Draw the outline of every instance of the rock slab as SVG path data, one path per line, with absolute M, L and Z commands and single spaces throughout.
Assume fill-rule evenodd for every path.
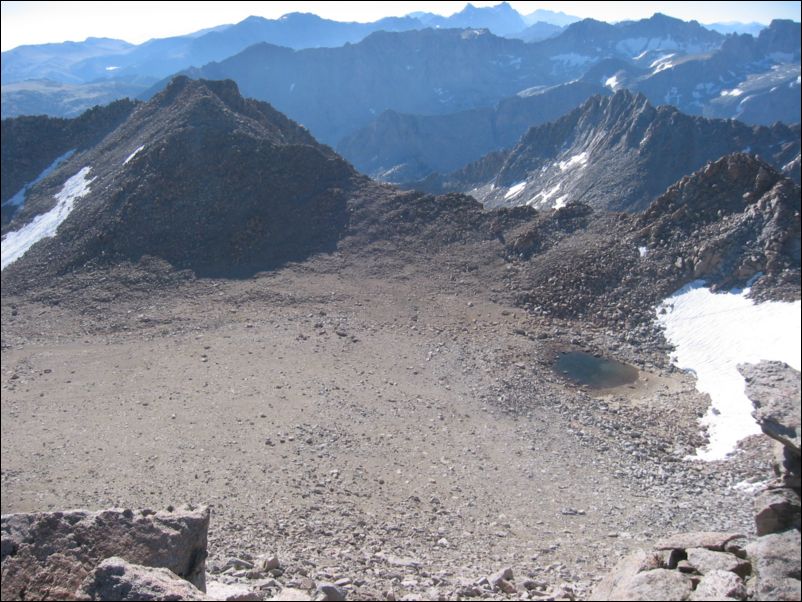
M 742 364 L 737 367 L 746 380 L 746 395 L 753 403 L 755 407 L 753 415 L 765 434 L 775 439 L 791 450 L 797 459 L 800 457 L 800 440 L 802 436 L 802 429 L 800 425 L 800 391 L 802 387 L 800 383 L 800 373 L 783 362 L 771 361 L 764 361 L 757 364 Z
M 64 512 L 13 514 L 3 515 L 0 520 L 3 553 L 1 599 L 72 600 L 85 578 L 104 560 L 111 557 L 119 557 L 132 564 L 168 569 L 200 590 L 205 591 L 205 565 L 209 519 L 209 509 L 204 507 L 196 509 L 179 509 L 173 512 L 138 511 L 115 509 L 93 512 L 82 510 Z

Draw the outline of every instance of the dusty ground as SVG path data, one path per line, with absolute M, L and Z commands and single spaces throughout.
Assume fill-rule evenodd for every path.
M 535 592 L 568 583 L 580 598 L 619 554 L 658 534 L 695 529 L 752 530 L 750 494 L 735 483 L 769 476 L 765 448 L 755 441 L 730 462 L 709 464 L 681 461 L 701 441 L 695 421 L 705 408 L 689 377 L 667 368 L 663 351 L 627 342 L 618 334 L 530 316 L 509 303 L 504 294 L 483 284 L 481 274 L 440 270 L 434 278 L 398 265 L 393 273 L 347 269 L 336 256 L 241 281 L 189 281 L 158 290 L 116 296 L 97 288 L 76 293 L 54 306 L 52 298 L 2 298 L 2 513 L 80 507 L 163 507 L 186 503 L 211 504 L 210 565 L 214 573 L 226 559 L 275 551 L 285 568 L 277 583 L 350 578 L 350 597 L 464 597 L 477 580 L 506 566 L 512 567 L 521 597 L 538 597 L 519 586 L 528 575 Z M 642 367 L 639 383 L 613 391 L 592 392 L 564 383 L 550 368 L 550 356 L 561 348 L 588 348 Z

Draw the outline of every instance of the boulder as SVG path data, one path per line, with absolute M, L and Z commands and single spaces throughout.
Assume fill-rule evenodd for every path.
M 800 373 L 783 362 L 771 361 L 764 361 L 757 364 L 742 364 L 737 367 L 746 380 L 746 395 L 753 403 L 755 407 L 753 415 L 765 434 L 775 439 L 792 451 L 798 462 L 800 457 L 800 439 L 802 435 L 800 424 L 800 388 Z
M 800 529 L 800 518 L 802 514 L 802 508 L 800 504 L 800 497 L 792 490 L 788 488 L 780 488 L 776 489 L 767 489 L 763 491 L 754 500 L 756 532 L 760 536 L 784 531 L 790 528 Z
M 740 577 L 731 572 L 718 570 L 714 570 L 704 575 L 691 596 L 689 600 L 696 601 L 739 600 L 745 600 L 747 597 L 747 591 L 743 581 Z
M 731 572 L 745 578 L 751 572 L 751 566 L 749 561 L 741 559 L 731 553 L 713 551 L 703 548 L 691 548 L 687 550 L 687 564 L 703 575 L 717 571 Z
M 77 600 L 116 600 L 120 601 L 159 600 L 173 601 L 186 600 L 214 600 L 218 598 L 209 597 L 189 582 L 179 577 L 169 569 L 144 566 L 130 563 L 118 557 L 111 557 L 103 561 L 89 573 L 74 595 Z
M 346 594 L 344 590 L 334 584 L 328 583 L 321 583 L 317 585 L 317 599 L 329 602 L 342 602 L 346 600 Z
M 640 600 L 660 600 L 677 601 L 688 600 L 692 592 L 692 583 L 690 578 L 682 573 L 666 569 L 655 569 L 639 573 L 612 591 L 611 600 L 631 601 Z
M 754 573 L 756 577 L 755 598 L 761 600 L 800 600 L 800 564 L 802 560 L 802 555 L 800 551 L 800 532 L 794 529 L 780 533 L 776 533 L 763 536 L 747 546 L 747 552 L 752 564 Z
M 82 510 L 63 512 L 16 514 L 3 515 L 0 520 L 4 556 L 2 560 L 2 599 L 71 600 L 85 578 L 105 559 L 115 556 L 134 564 L 165 568 L 191 583 L 201 591 L 205 590 L 205 565 L 209 511 L 206 507 L 197 509 L 181 509 L 171 512 L 136 511 L 115 509 L 93 512 Z
M 653 583 L 655 579 L 665 578 L 668 584 L 674 578 L 666 578 L 664 573 L 674 573 L 664 569 L 665 561 L 661 554 L 642 550 L 636 550 L 621 560 L 612 571 L 595 586 L 589 600 L 638 599 L 636 598 L 620 598 L 633 591 L 633 582 L 638 591 Z M 657 573 L 657 577 L 651 577 L 644 582 L 640 575 L 657 572 L 662 571 Z M 690 580 L 687 585 L 690 589 Z
M 511 567 L 505 567 L 487 578 L 493 588 L 509 594 L 515 593 L 516 589 L 511 582 L 513 579 L 513 572 Z

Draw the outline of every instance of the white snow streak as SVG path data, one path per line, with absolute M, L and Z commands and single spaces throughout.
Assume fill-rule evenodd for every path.
M 138 153 L 144 149 L 144 145 L 140 146 L 136 149 L 124 160 L 123 165 L 125 165 L 129 163 Z
M 510 187 L 505 195 L 504 199 L 510 199 L 520 194 L 524 189 L 526 185 L 526 181 L 522 181 Z
M 750 289 L 716 295 L 704 286 L 704 281 L 694 281 L 667 298 L 657 309 L 657 320 L 665 329 L 666 337 L 677 349 L 671 361 L 680 368 L 693 371 L 697 378 L 697 390 L 710 395 L 711 407 L 700 423 L 708 428 L 710 443 L 707 448 L 698 450 L 695 459 L 712 460 L 722 459 L 735 448 L 736 443 L 747 436 L 761 432 L 751 415 L 754 406 L 744 393 L 744 379 L 737 370 L 738 363 L 756 363 L 762 360 L 780 360 L 800 370 L 800 349 L 802 325 L 800 318 L 801 303 L 768 302 L 756 304 L 746 297 Z
M 677 55 L 676 53 L 672 53 L 660 57 L 651 63 L 650 68 L 654 69 L 653 74 L 655 74 L 675 66 L 673 62 L 670 59 Z
M 561 182 L 558 182 L 555 186 L 547 191 L 543 191 L 534 196 L 528 203 L 530 205 L 534 205 L 535 203 L 544 204 L 551 198 L 560 190 L 561 186 Z
M 76 149 L 72 149 L 54 160 L 51 164 L 47 167 L 32 181 L 24 185 L 22 189 L 18 191 L 15 195 L 2 204 L 5 206 L 10 205 L 19 207 L 24 205 L 25 200 L 28 190 L 48 176 L 60 166 L 60 164 L 68 159 L 75 153 Z
M 583 166 L 587 164 L 588 158 L 588 152 L 583 152 L 569 158 L 568 160 L 559 162 L 559 167 L 561 171 L 565 171 L 571 168 L 579 166 Z
M 61 190 L 55 197 L 58 202 L 50 211 L 37 216 L 30 222 L 18 230 L 6 234 L 2 240 L 1 265 L 0 269 L 4 269 L 9 265 L 21 257 L 37 242 L 45 238 L 55 236 L 57 229 L 73 209 L 75 200 L 84 196 L 90 192 L 89 186 L 94 179 L 85 179 L 91 168 L 85 166 L 75 175 L 66 181 Z
M 735 89 L 721 91 L 720 96 L 728 96 L 737 97 L 741 96 L 744 92 L 744 91 L 738 88 L 733 88 Z

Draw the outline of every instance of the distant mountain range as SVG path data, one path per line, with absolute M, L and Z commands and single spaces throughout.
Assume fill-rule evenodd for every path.
M 580 19 L 549 11 L 537 11 L 535 20 L 522 16 L 505 1 L 497 6 L 480 8 L 469 4 L 461 11 L 448 17 L 421 12 L 402 17 L 388 17 L 370 23 L 340 22 L 305 13 L 289 13 L 276 20 L 253 16 L 236 24 L 224 25 L 185 35 L 150 40 L 137 46 L 115 39 L 90 38 L 83 42 L 70 42 L 17 47 L 2 54 L 2 85 L 42 79 L 65 84 L 87 83 L 102 79 L 147 77 L 159 79 L 186 68 L 224 59 L 258 43 L 267 43 L 294 49 L 335 47 L 358 42 L 376 31 L 404 31 L 429 28 L 455 29 L 474 28 L 487 29 L 500 37 L 521 34 L 537 21 L 550 24 L 559 23 L 553 31 L 559 31 L 561 26 Z
M 2 115 L 6 117 L 24 114 L 77 115 L 89 107 L 126 96 L 148 98 L 174 74 L 183 71 L 194 77 L 234 78 L 246 93 L 274 103 L 310 128 L 320 138 L 332 145 L 386 110 L 409 113 L 436 114 L 488 106 L 530 87 L 566 83 L 578 78 L 605 59 L 618 58 L 633 68 L 647 71 L 721 48 L 725 36 L 696 24 L 658 15 L 646 20 L 609 24 L 542 10 L 522 16 L 505 2 L 494 7 L 478 8 L 471 5 L 449 17 L 420 13 L 368 23 L 343 23 L 297 12 L 275 20 L 252 16 L 234 25 L 223 25 L 184 36 L 156 39 L 134 46 L 118 40 L 92 38 L 82 42 L 19 47 L 2 54 Z M 306 97 L 301 84 L 320 70 L 340 79 L 389 80 L 421 79 L 415 88 L 382 103 L 381 97 L 360 101 L 360 107 L 334 106 L 350 113 L 342 126 L 323 127 L 310 121 L 308 114 L 320 92 L 310 88 Z M 523 46 L 508 45 L 505 40 L 483 43 L 490 48 L 490 58 L 476 57 L 472 35 L 494 39 L 495 34 L 528 42 Z M 417 64 L 411 51 L 424 57 L 447 53 L 449 58 L 435 57 L 433 68 L 399 77 L 399 72 Z M 748 75 L 765 73 L 783 57 L 746 69 L 739 65 L 734 72 Z M 275 61 L 278 56 L 282 64 L 269 75 L 248 62 Z M 287 51 L 254 50 L 259 43 L 299 51 L 299 56 Z M 463 30 L 463 46 L 455 43 L 449 29 Z M 739 111 L 720 102 L 716 115 Z M 774 116 L 772 108 L 754 119 L 764 121 Z M 377 65 L 373 52 L 384 52 L 384 65 Z M 457 74 L 476 71 L 476 82 Z M 409 34 L 410 38 L 387 38 L 387 33 Z M 423 35 L 424 28 L 434 28 L 435 34 Z M 379 34 L 380 45 L 367 39 Z M 471 61 L 479 61 L 481 68 L 474 70 Z M 342 57 L 353 54 L 352 64 Z M 452 85 L 458 76 L 465 83 Z M 281 73 L 292 68 L 292 77 Z M 763 86 L 765 82 L 756 80 L 752 85 Z M 292 99 L 288 89 L 295 83 Z
M 653 105 L 671 104 L 685 113 L 718 118 L 736 118 L 749 124 L 798 123 L 800 118 L 799 55 L 799 23 L 775 21 L 756 38 L 746 35 L 727 37 L 720 49 L 713 52 L 675 58 L 675 53 L 665 53 L 649 63 L 618 58 L 603 59 L 587 70 L 581 79 L 555 86 L 537 87 L 498 102 L 495 106 L 440 115 L 386 112 L 341 141 L 337 149 L 364 172 L 389 182 L 401 182 L 423 177 L 432 171 L 448 172 L 479 158 L 485 153 L 511 146 L 529 127 L 550 121 L 578 106 L 591 96 L 626 89 L 642 92 Z
M 366 126 L 344 138 L 337 146 L 337 151 L 367 175 L 385 181 L 399 183 L 423 178 L 433 172 L 447 172 L 455 170 L 493 151 L 513 146 L 530 127 L 555 120 L 594 95 L 609 95 L 613 92 L 603 85 L 579 80 L 568 83 L 529 90 L 525 93 L 503 99 L 492 107 L 472 109 L 443 115 L 414 115 L 387 110 Z
M 534 44 L 495 36 L 483 29 L 430 29 L 390 33 L 376 32 L 357 44 L 334 48 L 321 48 L 296 51 L 261 43 L 221 62 L 186 71 L 189 76 L 208 79 L 234 79 L 247 96 L 268 101 L 310 129 L 322 141 L 333 145 L 387 110 L 428 115 L 438 115 L 493 105 L 502 99 L 536 87 L 555 85 L 581 78 L 604 57 L 612 56 L 637 65 L 671 53 L 715 52 L 725 37 L 692 23 L 657 15 L 649 19 L 612 25 L 586 19 L 568 26 L 560 35 Z
M 528 205 L 538 209 L 563 207 L 572 202 L 582 202 L 596 208 L 621 211 L 641 211 L 673 182 L 724 155 L 737 152 L 754 153 L 799 182 L 800 127 L 778 124 L 772 127 L 750 126 L 731 120 L 713 120 L 685 115 L 670 106 L 653 107 L 643 95 L 623 90 L 610 97 L 594 96 L 580 107 L 553 122 L 531 128 L 510 151 L 493 153 L 447 176 L 432 176 L 414 186 L 422 190 L 439 193 L 451 191 L 469 193 L 489 207 Z

